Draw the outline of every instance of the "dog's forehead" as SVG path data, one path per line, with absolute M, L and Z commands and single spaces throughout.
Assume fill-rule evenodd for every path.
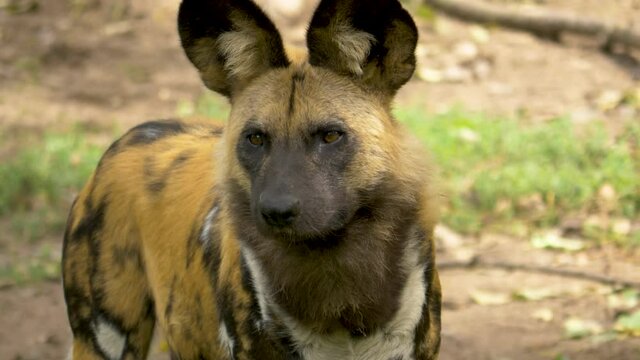
M 233 112 L 231 121 L 260 123 L 266 127 L 277 128 L 273 130 L 288 132 L 313 127 L 322 123 L 335 122 L 349 122 L 359 115 L 367 112 L 376 107 L 372 98 L 350 80 L 324 69 L 304 64 L 271 71 L 255 81 L 252 85 L 248 87 L 234 106 L 239 110 Z M 285 131 L 285 127 L 291 131 Z

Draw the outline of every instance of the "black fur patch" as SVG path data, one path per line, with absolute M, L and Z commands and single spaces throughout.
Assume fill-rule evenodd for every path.
M 90 313 L 91 301 L 89 295 L 79 288 L 65 283 L 64 291 L 65 299 L 67 305 L 69 321 L 75 337 L 81 338 L 87 341 L 93 342 L 94 336 L 92 326 L 92 321 L 91 316 L 87 317 L 82 316 L 83 313 Z
M 223 128 L 221 127 L 215 127 L 211 129 L 209 133 L 211 136 L 218 137 L 222 135 L 223 133 Z
M 415 330 L 414 345 L 414 352 L 417 358 L 427 358 L 428 354 L 423 354 L 421 350 L 421 345 L 425 342 L 432 323 L 439 328 L 440 327 L 441 301 L 441 294 L 438 289 L 427 286 L 426 300 L 423 306 L 421 319 Z M 433 270 L 435 264 L 429 263 L 425 263 L 424 280 L 427 284 L 433 284 L 435 274 Z M 433 344 L 434 349 L 431 349 L 435 352 L 439 349 L 441 339 L 439 336 L 436 344 Z M 436 318 L 432 319 L 431 317 L 432 313 Z
M 230 289 L 225 286 L 219 289 L 217 295 L 217 309 L 219 314 L 219 318 L 223 323 L 226 329 L 228 337 L 233 341 L 233 347 L 231 350 L 231 357 L 234 358 L 240 349 L 242 344 L 238 335 L 238 325 L 234 316 L 234 302 L 233 295 Z
M 153 194 L 157 194 L 163 191 L 167 183 L 173 172 L 179 168 L 190 159 L 192 152 L 186 149 L 173 159 L 169 165 L 158 174 L 155 168 L 154 158 L 150 157 L 146 158 L 144 162 L 144 167 L 143 171 L 146 177 L 150 179 L 146 185 L 148 191 Z
M 295 99 L 296 87 L 304 82 L 305 75 L 304 74 L 300 72 L 295 72 L 292 77 L 290 94 L 289 101 L 289 107 L 288 112 L 290 117 L 294 112 L 295 110 L 294 103 L 295 105 Z
M 149 329 L 152 333 L 155 320 L 155 304 L 151 299 L 147 299 L 146 312 L 140 320 L 138 321 L 136 330 L 131 331 L 127 338 L 127 342 L 125 351 L 123 355 L 131 354 L 134 359 L 141 359 L 145 358 L 148 351 L 151 340 L 151 336 L 148 337 L 148 341 L 145 343 L 141 343 L 132 341 L 131 333 L 135 331 L 142 331 L 141 327 L 148 323 Z M 122 357 L 126 359 L 126 355 Z
M 127 264 L 134 264 L 137 270 L 144 271 L 144 267 L 143 262 L 140 251 L 132 245 L 125 246 L 114 246 L 112 250 L 112 255 L 114 260 L 114 264 L 120 271 L 124 271 Z
M 103 276 L 98 270 L 99 259 L 102 251 L 100 238 L 101 230 L 104 224 L 104 219 L 108 203 L 106 198 L 100 199 L 96 208 L 94 208 L 90 197 L 88 197 L 85 204 L 87 213 L 75 231 L 75 237 L 82 237 L 88 240 L 90 256 L 93 266 L 89 275 L 90 289 L 90 295 L 89 302 L 92 312 L 91 316 L 92 320 L 103 319 L 119 330 L 123 334 L 127 333 L 122 320 L 112 313 L 104 308 L 103 304 L 103 300 L 106 296 L 101 285 L 105 283 Z M 94 336 L 94 344 L 96 349 L 99 348 Z
M 126 146 L 147 145 L 166 137 L 184 133 L 186 130 L 184 124 L 177 120 L 160 120 L 156 121 L 150 121 L 139 125 L 131 129 L 126 137 L 127 141 Z
M 204 224 L 192 224 L 191 231 L 189 237 L 186 243 L 187 253 L 185 265 L 187 268 L 191 265 L 197 251 L 200 246 L 200 237 L 204 227 Z
M 121 149 L 122 148 L 121 143 L 121 139 L 117 139 L 119 140 L 114 141 L 105 152 L 103 156 L 103 158 L 107 158 L 112 156 L 118 153 Z M 100 168 L 100 164 L 99 163 L 98 168 Z M 102 158 L 101 161 L 102 163 Z
M 174 276 L 172 280 L 169 292 L 169 295 L 164 313 L 165 318 L 168 322 L 173 312 L 173 305 L 175 298 L 175 289 L 177 278 L 174 274 Z
M 86 214 L 72 232 L 71 240 L 78 240 L 90 236 L 100 230 L 103 226 L 105 213 L 107 205 L 106 201 L 101 201 L 96 209 L 93 208 L 93 204 L 89 197 L 85 202 Z

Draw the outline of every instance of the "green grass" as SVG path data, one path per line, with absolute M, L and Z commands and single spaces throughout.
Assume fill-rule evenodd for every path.
M 104 147 L 90 143 L 87 139 L 87 134 L 78 129 L 64 133 L 49 133 L 35 139 L 27 139 L 31 146 L 18 148 L 13 156 L 0 162 L 0 216 L 9 218 L 13 230 L 21 239 L 36 240 L 53 231 L 59 231 L 63 228 L 69 204 L 82 185 L 86 182 L 95 167 Z M 10 141 L 5 138 L 0 141 Z
M 4 134 L 0 136 L 0 143 L 5 147 L 12 147 L 9 155 L 0 160 L 0 220 L 4 234 L 11 242 L 6 243 L 4 249 L 9 252 L 7 260 L 0 265 L 0 287 L 4 285 L 17 285 L 46 280 L 58 279 L 60 275 L 60 243 L 64 226 L 71 202 L 94 169 L 105 146 L 91 141 L 93 134 L 79 128 L 66 132 L 54 132 L 38 135 Z
M 576 130 L 569 120 L 560 118 L 535 125 L 522 125 L 515 119 L 492 118 L 457 110 L 438 115 L 426 115 L 418 109 L 398 110 L 397 115 L 429 148 L 441 170 L 447 200 L 444 221 L 455 229 L 467 233 L 474 233 L 492 226 L 513 231 L 522 225 L 527 229 L 555 226 L 566 216 L 587 216 L 591 214 L 605 214 L 610 217 L 638 218 L 640 211 L 640 182 L 638 178 L 639 160 L 633 149 L 640 141 L 640 125 L 629 125 L 625 135 L 613 143 L 601 123 L 597 122 Z M 611 199 L 599 195 L 603 188 L 615 190 Z
M 4 265 L 0 267 L 0 287 L 7 285 L 18 285 L 46 280 L 55 280 L 60 278 L 60 267 L 61 255 L 59 250 L 54 250 L 50 244 L 43 244 L 36 249 L 34 253 L 27 257 L 23 256 L 14 256 L 11 263 Z

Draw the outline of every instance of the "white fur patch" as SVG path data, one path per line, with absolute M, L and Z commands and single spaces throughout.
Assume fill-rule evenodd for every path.
M 255 289 L 261 314 L 262 321 L 266 322 L 270 320 L 269 311 L 269 302 L 267 298 L 267 281 L 264 277 L 263 273 L 257 260 L 251 251 L 243 247 L 242 254 L 247 264 Z M 262 326 L 258 326 L 259 329 Z
M 356 30 L 347 24 L 335 24 L 332 30 L 333 34 L 332 38 L 346 59 L 346 64 L 349 70 L 354 74 L 359 76 L 363 74 L 362 66 L 364 62 L 369 54 L 371 47 L 376 41 L 375 37 L 373 35 L 363 31 Z
M 361 339 L 354 339 L 346 330 L 329 335 L 318 335 L 298 324 L 291 317 L 284 321 L 290 329 L 293 338 L 305 360 L 327 360 L 334 359 L 357 360 L 386 360 L 396 358 L 408 359 L 413 358 L 415 329 L 421 318 L 426 288 L 424 281 L 424 268 L 417 265 L 409 275 L 400 300 L 400 307 L 392 320 L 382 329 Z
M 126 342 L 126 336 L 119 331 L 115 326 L 100 316 L 93 324 L 93 328 L 98 345 L 104 354 L 111 360 L 117 360 L 121 359 L 123 351 L 124 351 Z
M 227 328 L 224 322 L 221 322 L 220 325 L 218 334 L 218 338 L 223 347 L 227 349 L 228 351 L 229 357 L 231 358 L 233 357 L 234 339 L 233 339 L 229 336 Z
M 210 246 L 211 237 L 210 236 L 210 232 L 213 220 L 217 214 L 219 210 L 219 206 L 214 206 L 205 217 L 203 228 L 201 233 L 199 237 L 200 242 L 205 249 L 208 249 Z

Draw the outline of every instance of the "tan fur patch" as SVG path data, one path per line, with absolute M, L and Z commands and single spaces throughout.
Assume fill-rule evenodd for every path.
M 240 78 L 245 78 L 250 77 L 255 70 L 255 64 L 257 63 L 259 54 L 256 50 L 257 44 L 255 39 L 251 34 L 250 30 L 243 28 L 239 30 L 227 32 L 221 35 L 217 42 L 221 53 L 225 56 L 227 60 L 224 66 L 227 71 L 233 76 Z
M 356 30 L 349 25 L 344 23 L 337 23 L 331 27 L 332 39 L 335 42 L 345 58 L 346 64 L 345 64 L 352 73 L 359 76 L 363 74 L 362 66 L 367 57 L 368 56 L 372 46 L 376 41 L 374 36 L 366 32 Z

